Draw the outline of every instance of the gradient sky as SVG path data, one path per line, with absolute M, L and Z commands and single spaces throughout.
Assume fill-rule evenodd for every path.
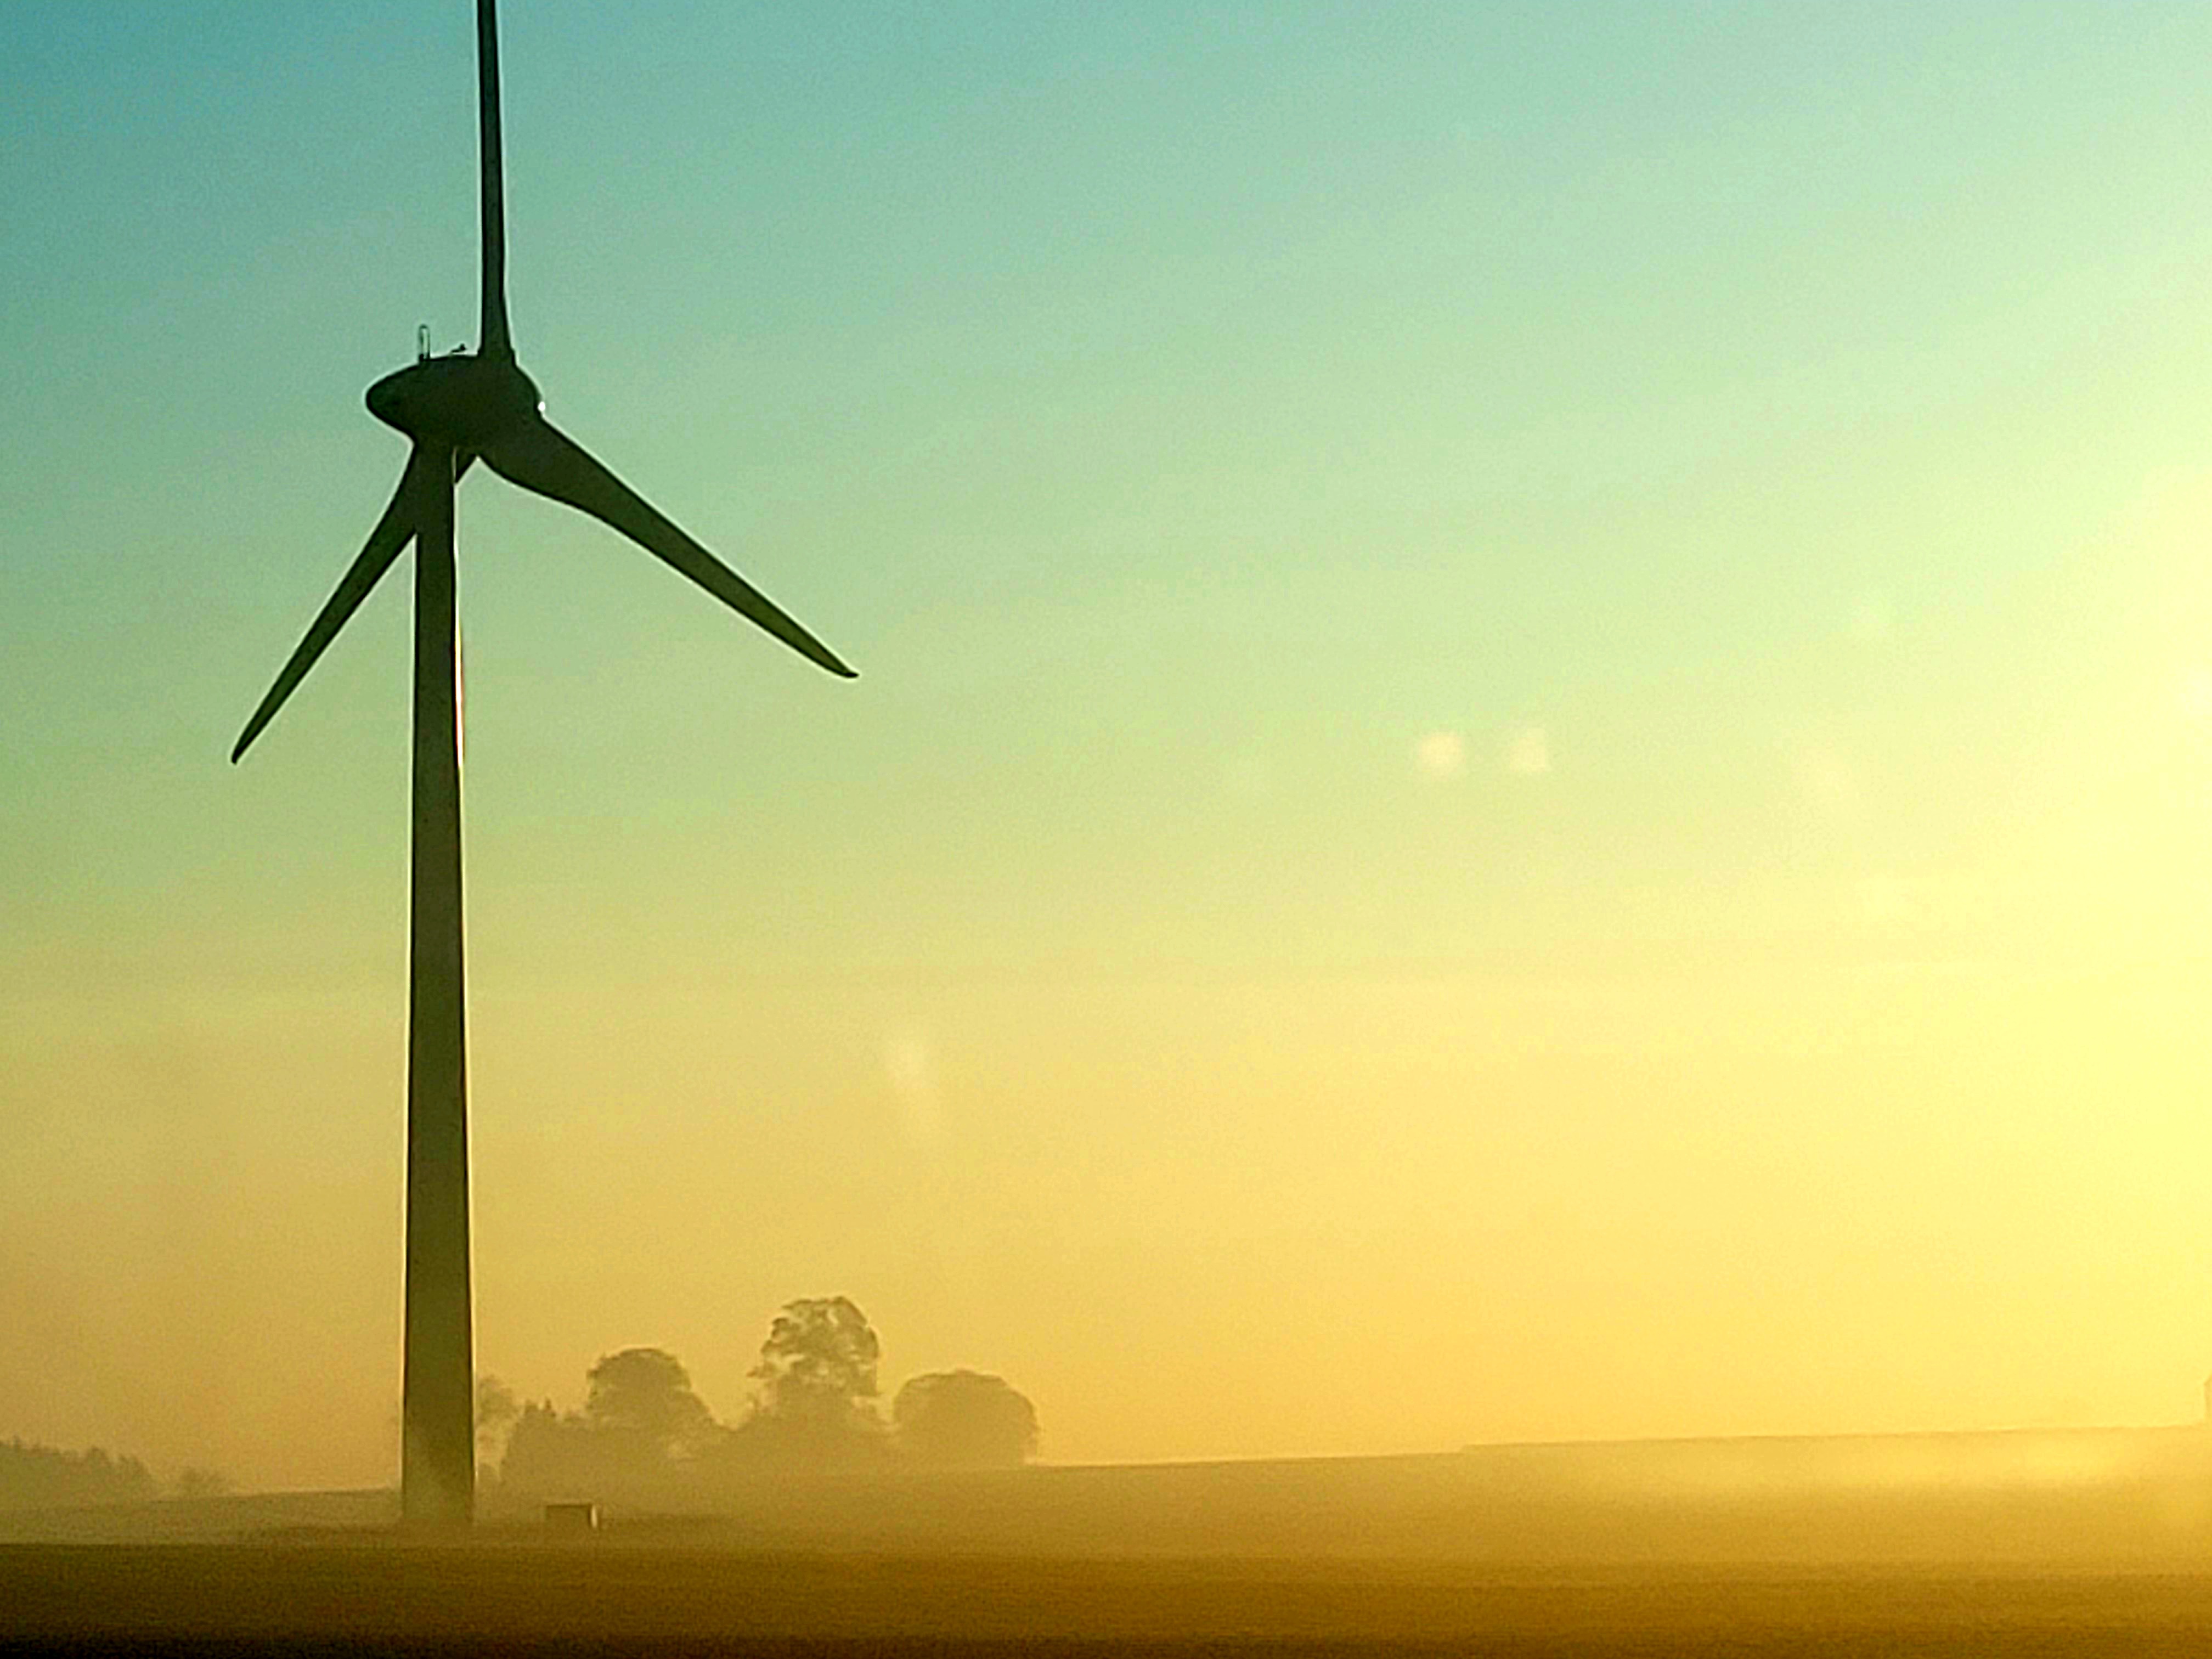
M 886 1381 L 959 1364 L 1001 1373 L 1035 1398 L 1055 1460 L 1435 1449 L 1479 1440 L 2185 1419 L 2212 1351 L 2212 9 L 2194 4 L 769 5 L 511 0 L 504 33 L 514 331 L 553 416 L 862 669 L 856 685 L 815 672 L 600 527 L 476 475 L 462 491 L 479 1355 L 525 1393 L 573 1403 L 599 1352 L 669 1346 L 726 1417 L 778 1303 L 848 1293 L 883 1334 Z M 473 61 L 465 3 L 8 0 L 0 27 L 0 1431 L 296 1486 L 383 1482 L 397 1467 L 408 565 L 390 578 L 242 767 L 228 747 L 389 494 L 404 451 L 359 403 L 428 324 L 441 349 L 474 337 Z

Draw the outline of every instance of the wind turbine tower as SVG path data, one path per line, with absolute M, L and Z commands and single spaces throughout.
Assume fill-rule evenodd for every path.
M 368 410 L 413 442 L 397 489 L 368 540 L 245 727 L 231 757 L 234 763 L 265 727 L 386 571 L 411 541 L 415 555 L 409 1027 L 401 1491 L 404 1521 L 465 1525 L 473 1517 L 475 1465 L 461 829 L 461 722 L 455 557 L 455 489 L 459 479 L 478 459 L 506 480 L 600 520 L 830 673 L 849 678 L 854 672 L 810 633 L 545 420 L 538 386 L 517 363 L 507 316 L 496 0 L 477 0 L 482 249 L 480 339 L 476 351 L 421 358 L 368 388 Z

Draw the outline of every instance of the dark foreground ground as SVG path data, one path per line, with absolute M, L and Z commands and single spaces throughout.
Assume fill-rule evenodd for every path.
M 2212 1572 L 2132 1570 L 1698 1568 L 1514 1569 L 1373 1561 L 1092 1561 L 754 1554 L 600 1540 L 562 1546 L 518 1542 L 444 1548 L 371 1540 L 228 1545 L 0 1547 L 0 1650 L 12 1652 L 815 1653 L 1432 1651 L 1500 1655 L 2132 1655 L 2212 1654 Z

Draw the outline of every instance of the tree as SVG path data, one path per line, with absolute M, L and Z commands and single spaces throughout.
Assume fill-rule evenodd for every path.
M 586 1374 L 586 1398 L 581 1412 L 558 1413 L 550 1401 L 524 1405 L 514 1417 L 498 1468 L 498 1486 L 510 1496 L 602 1499 L 616 1494 L 632 1501 L 658 1498 L 725 1433 L 695 1391 L 682 1362 L 664 1349 L 640 1347 L 603 1355 Z M 485 1392 L 512 1398 L 495 1381 Z
M 639 1449 L 639 1443 L 596 1431 L 577 1413 L 557 1413 L 550 1401 L 526 1403 L 508 1437 L 499 1470 L 499 1486 L 508 1493 L 593 1500 L 635 1479 L 637 1472 L 621 1454 Z
M 488 1461 L 495 1455 L 504 1435 L 519 1416 L 521 1407 L 513 1390 L 495 1375 L 480 1373 L 476 1379 L 474 1415 L 479 1455 Z
M 0 1510 L 18 1507 L 56 1507 L 143 1502 L 156 1496 L 158 1489 L 148 1469 L 134 1456 L 113 1457 L 98 1447 L 76 1454 L 16 1440 L 0 1443 Z
M 864 1315 L 848 1298 L 805 1298 L 788 1303 L 775 1319 L 751 1376 L 761 1382 L 762 1412 L 769 1416 L 816 1424 L 876 1422 L 872 1401 L 879 1391 L 876 1376 L 881 1346 Z
M 596 1431 L 638 1440 L 664 1456 L 690 1456 L 704 1447 L 715 1431 L 712 1413 L 692 1389 L 686 1368 L 672 1354 L 658 1348 L 632 1348 L 602 1357 L 588 1373 L 584 1419 Z
M 880 1462 L 889 1449 L 875 1403 L 880 1344 L 863 1313 L 847 1297 L 799 1299 L 786 1304 L 775 1317 L 751 1375 L 759 1385 L 752 1411 L 721 1441 L 714 1460 L 727 1469 L 820 1469 L 860 1467 Z
M 915 1376 L 900 1389 L 892 1407 L 894 1433 L 901 1451 L 917 1461 L 945 1467 L 1016 1467 L 1028 1461 L 1036 1452 L 1040 1434 L 1033 1403 L 1000 1377 L 964 1370 Z

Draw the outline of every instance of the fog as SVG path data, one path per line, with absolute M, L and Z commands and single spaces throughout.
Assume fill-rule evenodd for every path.
M 1510 981 L 948 987 L 930 993 L 941 1121 L 933 1139 L 914 1139 L 879 1046 L 910 994 L 827 979 L 709 995 L 702 982 L 482 1002 L 477 1085 L 478 1363 L 525 1399 L 580 1408 L 585 1370 L 601 1355 L 649 1346 L 678 1354 L 720 1421 L 741 1416 L 775 1310 L 811 1285 L 865 1308 L 896 1365 L 884 1382 L 965 1368 L 1006 1376 L 1036 1405 L 1054 1462 L 1407 1453 L 1474 1443 L 2176 1423 L 2198 1416 L 2212 1315 L 2198 1280 L 2201 1039 L 2187 988 L 2130 975 L 2082 981 L 1687 970 L 1534 987 Z M 0 1435 L 223 1470 L 245 1486 L 368 1486 L 392 1480 L 397 1441 L 402 1011 L 274 994 L 251 1006 L 128 1002 L 7 1025 L 1 1219 Z

